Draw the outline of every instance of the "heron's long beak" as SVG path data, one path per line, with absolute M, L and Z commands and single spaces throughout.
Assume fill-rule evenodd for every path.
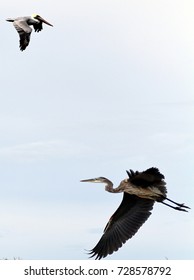
M 80 182 L 91 182 L 95 183 L 100 182 L 95 178 L 93 179 L 88 179 L 80 180 Z
M 38 19 L 48 25 L 53 27 L 53 25 L 48 22 L 40 16 L 39 15 Z

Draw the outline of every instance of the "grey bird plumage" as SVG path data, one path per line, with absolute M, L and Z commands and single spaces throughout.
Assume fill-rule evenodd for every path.
M 165 179 L 163 174 L 161 174 L 157 168 L 153 167 L 141 172 L 131 170 L 127 171 L 128 177 L 121 182 L 117 188 L 113 188 L 113 183 L 108 179 L 104 177 L 100 177 L 92 179 L 81 180 L 81 182 L 105 183 L 105 190 L 111 193 L 123 193 L 123 198 L 119 206 L 109 220 L 105 228 L 102 236 L 96 246 L 90 251 L 91 257 L 95 257 L 97 259 L 105 258 L 109 254 L 111 254 L 119 249 L 126 241 L 134 236 L 142 225 L 144 224 L 151 214 L 151 211 L 155 202 L 159 202 L 176 210 L 185 212 L 190 208 L 182 203 L 178 203 L 168 198 L 167 197 L 167 192 Z M 171 205 L 165 201 L 170 201 L 173 205 Z

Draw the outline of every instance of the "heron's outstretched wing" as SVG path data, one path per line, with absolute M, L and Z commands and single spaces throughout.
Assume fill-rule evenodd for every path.
M 134 195 L 131 195 L 127 193 L 124 193 L 122 202 L 110 219 L 105 228 L 104 233 L 99 241 L 95 247 L 90 251 L 91 257 L 96 257 L 96 259 L 100 259 L 105 257 L 109 254 L 111 254 L 116 251 L 129 239 L 133 236 L 148 218 L 151 214 L 150 210 L 151 211 L 153 207 L 154 202 L 153 200 L 145 199 L 140 198 Z
M 164 180 L 163 182 L 164 176 L 164 175 L 160 173 L 158 169 L 154 167 L 150 168 L 145 171 L 141 172 L 136 171 L 134 172 L 133 170 L 127 171 L 128 176 L 131 183 L 137 186 L 145 187 L 145 188 L 151 185 L 157 184 L 162 182 L 165 184 Z
M 26 22 L 27 21 L 21 20 L 15 20 L 13 23 L 13 24 L 15 28 L 19 34 L 20 38 L 20 49 L 21 51 L 25 50 L 28 45 L 29 45 L 31 32 L 32 32 L 32 28 L 30 27 L 29 26 Z

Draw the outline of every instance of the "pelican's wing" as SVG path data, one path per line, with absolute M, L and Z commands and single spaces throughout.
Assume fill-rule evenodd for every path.
M 154 202 L 153 200 L 145 199 L 140 198 L 134 195 L 131 195 L 127 193 L 124 193 L 122 202 L 110 219 L 105 228 L 104 233 L 99 241 L 95 247 L 90 251 L 91 257 L 96 257 L 96 259 L 100 259 L 105 257 L 109 254 L 111 254 L 116 251 L 129 239 L 133 236 L 148 218 L 151 214 L 150 210 L 151 211 L 153 207 Z
M 21 20 L 17 20 L 13 22 L 13 24 L 15 28 L 19 34 L 20 38 L 20 49 L 21 51 L 25 50 L 28 45 L 29 45 L 31 32 L 32 32 L 32 28 L 30 27 L 29 26 L 26 22 L 27 21 Z
M 43 29 L 43 25 L 42 22 L 37 22 L 39 23 L 33 24 L 33 25 L 35 32 L 39 32 Z

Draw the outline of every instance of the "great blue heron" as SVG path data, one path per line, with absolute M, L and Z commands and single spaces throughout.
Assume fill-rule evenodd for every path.
M 91 257 L 95 257 L 99 259 L 103 258 L 117 250 L 129 239 L 135 234 L 151 214 L 152 207 L 155 201 L 160 202 L 176 210 L 187 212 L 187 209 L 191 209 L 183 204 L 179 203 L 167 198 L 167 193 L 166 184 L 164 180 L 164 175 L 161 174 L 157 168 L 153 167 L 141 172 L 131 170 L 127 172 L 129 178 L 123 180 L 117 188 L 113 188 L 113 183 L 105 177 L 101 177 L 92 179 L 81 180 L 81 182 L 106 183 L 105 190 L 112 193 L 117 193 L 124 192 L 121 204 L 109 220 L 104 230 L 104 232 L 101 238 L 95 247 L 90 251 Z M 175 206 L 169 204 L 163 201 L 166 200 L 174 204 Z
M 31 32 L 32 32 L 32 28 L 30 26 L 31 24 L 34 28 L 35 32 L 38 32 L 42 30 L 43 28 L 42 23 L 44 23 L 50 26 L 54 26 L 48 22 L 40 16 L 36 14 L 31 15 L 33 16 L 27 16 L 15 18 L 9 18 L 5 20 L 11 23 L 12 21 L 15 28 L 19 34 L 20 40 L 20 49 L 21 51 L 25 50 L 28 45 L 29 45 Z

